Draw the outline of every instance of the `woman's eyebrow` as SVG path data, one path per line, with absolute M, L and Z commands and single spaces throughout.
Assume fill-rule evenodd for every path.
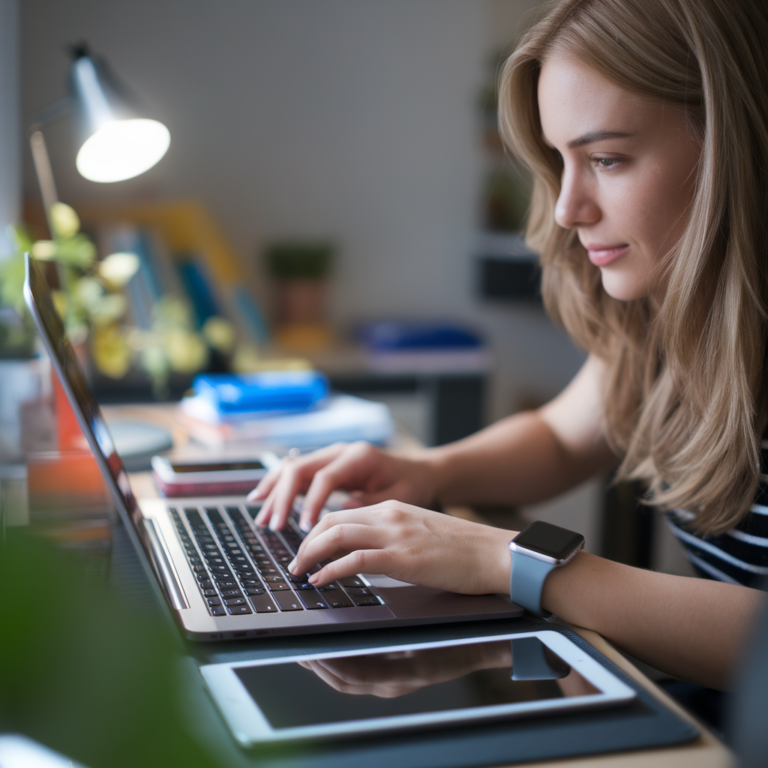
M 572 140 L 567 144 L 568 148 L 577 148 L 593 142 L 607 139 L 631 137 L 636 134 L 617 131 L 602 131 L 594 131 L 587 133 L 576 139 Z

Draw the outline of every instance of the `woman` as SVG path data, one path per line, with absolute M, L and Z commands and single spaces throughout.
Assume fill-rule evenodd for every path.
M 527 237 L 542 258 L 544 298 L 549 311 L 590 355 L 565 392 L 537 411 L 513 416 L 459 442 L 406 457 L 360 445 L 336 446 L 285 462 L 263 480 L 251 498 L 266 499 L 257 523 L 282 526 L 295 493 L 306 492 L 301 523 L 311 526 L 332 489 L 353 490 L 358 507 L 328 515 L 309 533 L 292 567 L 296 574 L 334 556 L 313 578 L 317 585 L 358 572 L 385 573 L 395 578 L 464 593 L 506 592 L 510 579 L 509 532 L 442 516 L 421 508 L 431 503 L 528 504 L 550 497 L 618 464 L 618 478 L 644 480 L 652 503 L 665 510 L 711 580 L 683 578 L 636 569 L 582 553 L 546 578 L 541 606 L 566 620 L 595 630 L 635 656 L 674 675 L 713 687 L 726 687 L 761 594 L 743 584 L 768 571 L 767 542 L 757 529 L 768 520 L 753 503 L 760 491 L 760 448 L 768 417 L 766 382 L 768 310 L 768 56 L 768 9 L 758 0 L 564 0 L 549 7 L 506 64 L 501 78 L 500 123 L 507 146 L 532 168 L 535 184 Z M 728 542 L 752 548 L 739 558 L 728 551 Z

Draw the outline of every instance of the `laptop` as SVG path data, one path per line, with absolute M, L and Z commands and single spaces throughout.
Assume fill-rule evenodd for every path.
M 57 373 L 109 489 L 120 518 L 144 566 L 159 587 L 184 634 L 192 640 L 212 640 L 516 617 L 522 615 L 522 609 L 503 595 L 461 595 L 400 582 L 384 576 L 360 574 L 317 589 L 309 584 L 306 577 L 295 577 L 286 570 L 303 538 L 295 514 L 283 531 L 274 532 L 253 523 L 260 506 L 247 503 L 243 497 L 211 497 L 176 500 L 134 498 L 125 468 L 117 453 L 105 421 L 65 333 L 40 266 L 27 253 L 24 296 Z

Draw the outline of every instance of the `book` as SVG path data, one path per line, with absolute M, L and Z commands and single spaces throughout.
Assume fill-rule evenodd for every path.
M 277 411 L 298 411 L 305 410 L 320 403 L 328 394 L 328 381 L 322 373 L 310 371 L 272 371 L 250 374 L 204 374 L 196 376 L 193 381 L 194 397 L 187 398 L 183 401 L 186 412 L 215 424 L 230 419 L 240 420 L 249 418 L 260 413 L 268 414 Z
M 178 272 L 184 287 L 192 305 L 197 328 L 202 328 L 206 321 L 212 317 L 222 316 L 221 310 L 212 290 L 212 280 L 205 265 L 191 256 L 178 257 Z
M 252 449 L 291 448 L 312 449 L 338 442 L 354 442 L 360 440 L 381 445 L 386 444 L 393 435 L 394 427 L 390 412 L 386 405 L 347 395 L 335 395 L 326 399 L 323 404 L 312 409 L 297 413 L 285 413 L 271 414 L 264 412 L 258 417 L 214 423 L 201 419 L 190 406 L 187 398 L 180 403 L 181 419 L 191 437 L 214 448 L 237 447 Z
M 357 336 L 363 347 L 368 364 L 372 370 L 393 374 L 429 374 L 486 372 L 491 366 L 491 357 L 482 336 L 472 329 L 457 322 L 433 320 L 415 320 L 411 321 L 391 321 L 366 323 L 358 327 Z

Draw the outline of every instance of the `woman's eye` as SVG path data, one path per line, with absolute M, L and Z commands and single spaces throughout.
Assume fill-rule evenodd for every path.
M 605 158 L 597 157 L 592 159 L 596 166 L 602 169 L 609 169 L 613 168 L 617 166 L 621 163 L 621 159 L 617 158 Z

